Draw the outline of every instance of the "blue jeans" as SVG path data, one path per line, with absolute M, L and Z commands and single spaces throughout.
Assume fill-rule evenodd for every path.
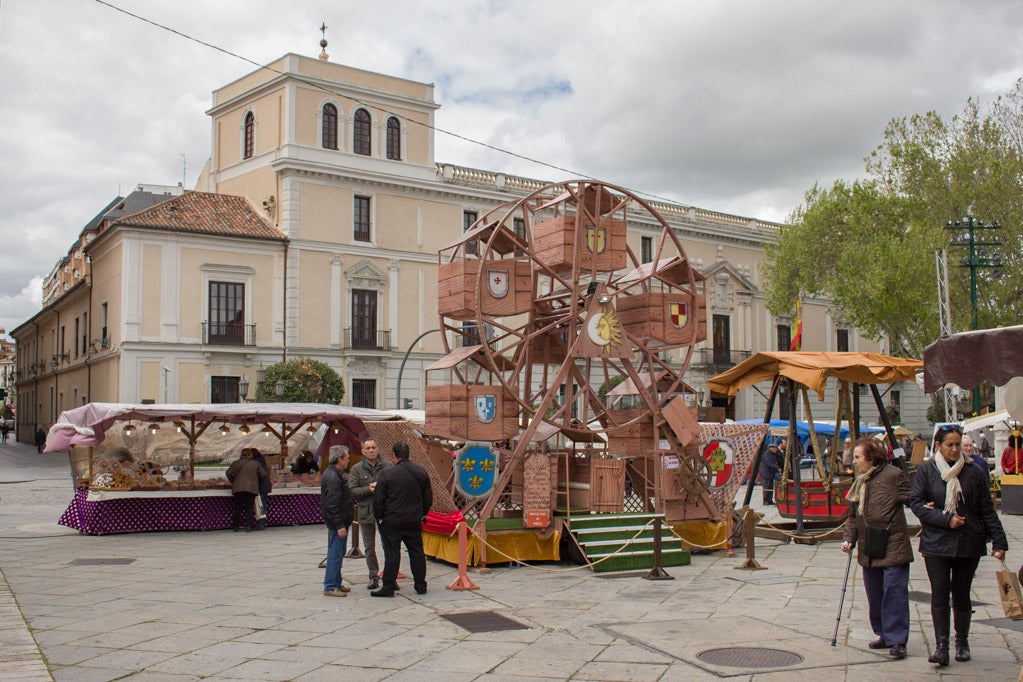
M 343 559 L 346 552 L 347 542 L 347 532 L 344 538 L 338 537 L 337 530 L 328 528 L 328 542 L 324 582 L 323 587 L 324 591 L 328 591 L 340 588 L 341 584 L 341 572 Z
M 910 625 L 909 610 L 908 583 L 910 572 L 910 564 L 880 568 L 863 567 L 863 580 L 868 601 L 869 620 L 874 633 L 883 639 L 887 646 L 907 643 Z

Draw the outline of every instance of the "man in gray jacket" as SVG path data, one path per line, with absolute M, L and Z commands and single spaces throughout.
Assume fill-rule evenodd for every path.
M 376 550 L 377 529 L 373 506 L 373 498 L 378 475 L 391 464 L 380 459 L 376 441 L 372 438 L 366 437 L 361 444 L 362 460 L 354 465 L 350 473 L 350 490 L 357 503 L 357 519 L 369 574 L 368 589 L 375 590 L 379 588 L 379 565 Z

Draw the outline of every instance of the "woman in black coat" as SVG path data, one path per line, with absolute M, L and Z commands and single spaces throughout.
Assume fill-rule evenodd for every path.
M 972 611 L 970 595 L 973 578 L 981 557 L 987 553 L 987 541 L 992 541 L 992 556 L 1002 560 L 1008 547 L 1005 532 L 993 507 L 988 488 L 984 485 L 982 472 L 962 455 L 960 427 L 952 425 L 939 427 L 935 437 L 934 456 L 917 469 L 912 491 L 911 509 L 921 522 L 922 530 L 919 551 L 924 558 L 931 587 L 931 610 L 936 642 L 935 652 L 927 659 L 941 667 L 949 664 L 950 594 L 955 627 L 955 661 L 970 661 L 968 638 Z

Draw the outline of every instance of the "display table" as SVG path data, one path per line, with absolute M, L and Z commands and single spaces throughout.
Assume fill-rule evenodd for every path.
M 95 491 L 79 490 L 58 523 L 90 535 L 148 531 L 176 531 L 219 530 L 231 528 L 234 501 L 230 489 L 209 489 L 203 490 L 160 491 Z M 322 523 L 318 488 L 280 488 L 271 492 L 268 501 L 267 526 L 284 526 Z

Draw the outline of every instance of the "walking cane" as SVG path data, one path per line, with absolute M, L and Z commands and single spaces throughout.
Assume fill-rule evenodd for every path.
M 831 644 L 834 648 L 836 646 L 843 607 L 847 589 L 847 585 L 850 573 L 854 549 L 851 546 L 848 555 L 847 564 L 844 577 L 840 601 L 836 618 L 836 623 L 834 635 Z

